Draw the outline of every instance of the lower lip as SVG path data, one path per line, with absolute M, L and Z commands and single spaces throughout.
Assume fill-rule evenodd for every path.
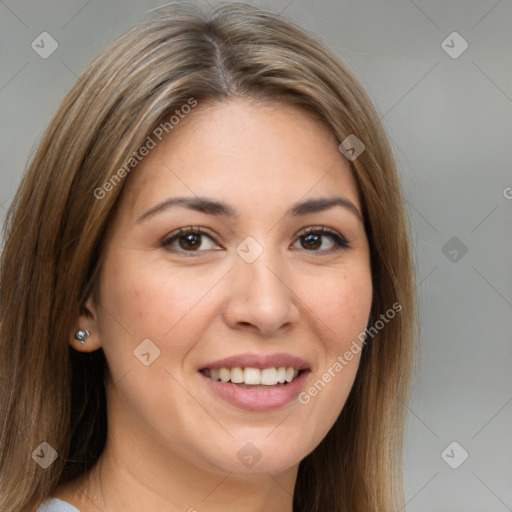
M 210 378 L 199 372 L 201 376 L 212 391 L 232 405 L 251 411 L 264 411 L 281 407 L 295 399 L 300 394 L 309 370 L 301 372 L 299 376 L 291 382 L 274 388 L 266 389 L 253 390 L 240 387 L 230 382 L 224 383 Z

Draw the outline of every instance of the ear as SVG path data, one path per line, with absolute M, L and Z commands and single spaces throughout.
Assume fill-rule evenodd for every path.
M 73 324 L 73 329 L 69 336 L 69 344 L 76 350 L 82 352 L 91 352 L 97 350 L 101 347 L 98 330 L 98 320 L 97 307 L 92 292 L 91 294 L 85 303 Z M 75 336 L 78 331 L 86 331 L 90 334 L 87 335 L 82 344 Z

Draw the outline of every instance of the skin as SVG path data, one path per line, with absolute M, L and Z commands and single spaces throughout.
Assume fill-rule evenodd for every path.
M 262 412 L 242 410 L 216 397 L 197 371 L 206 362 L 245 352 L 264 354 L 283 352 L 305 358 L 312 366 L 304 390 L 317 381 L 367 326 L 372 296 L 369 245 L 362 221 L 352 212 L 340 206 L 297 217 L 284 216 L 294 202 L 342 195 L 362 211 L 350 165 L 338 149 L 338 142 L 323 124 L 298 107 L 241 100 L 198 105 L 131 173 L 107 237 L 98 286 L 87 302 L 87 314 L 78 318 L 75 326 L 91 333 L 83 347 L 71 338 L 75 349 L 89 352 L 103 347 L 110 371 L 107 389 L 109 433 L 106 448 L 90 475 L 58 490 L 55 496 L 70 502 L 83 512 L 121 510 L 209 511 L 292 511 L 292 498 L 299 462 L 320 443 L 342 410 L 358 369 L 359 354 L 306 405 L 294 400 L 282 407 Z M 177 196 L 203 196 L 228 203 L 240 213 L 237 219 L 174 207 L 137 222 L 142 214 L 165 199 Z M 312 249 L 300 232 L 314 226 L 327 226 L 346 238 L 350 247 L 328 252 L 335 244 L 330 235 L 322 235 Z M 210 232 L 190 242 L 175 240 L 171 247 L 162 247 L 162 240 L 175 230 L 193 225 Z M 249 264 L 234 250 L 249 235 L 263 247 L 263 254 Z M 134 349 L 147 338 L 159 348 L 161 354 L 147 367 L 134 356 Z M 262 458 L 249 469 L 238 459 L 237 452 L 248 442 L 255 444 Z

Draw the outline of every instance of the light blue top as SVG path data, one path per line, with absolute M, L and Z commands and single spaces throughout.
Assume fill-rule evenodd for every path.
M 77 508 L 66 502 L 57 498 L 49 498 L 42 503 L 36 512 L 81 512 Z

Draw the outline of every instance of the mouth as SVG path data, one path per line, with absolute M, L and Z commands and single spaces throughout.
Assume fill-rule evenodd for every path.
M 305 370 L 299 369 L 292 366 L 284 366 L 263 368 L 247 367 L 241 367 L 239 366 L 230 368 L 226 367 L 214 368 L 205 368 L 200 371 L 204 376 L 212 380 L 224 383 L 230 383 L 244 389 L 255 390 L 266 390 L 286 386 L 297 379 Z
M 294 355 L 285 353 L 263 354 L 245 353 L 227 357 L 223 359 L 209 362 L 198 368 L 198 374 L 211 395 L 232 406 L 254 412 L 259 411 L 268 411 L 292 404 L 305 386 L 308 376 L 312 371 L 311 364 L 306 360 Z
M 306 380 L 311 371 L 307 369 L 301 369 L 290 367 L 267 367 L 262 369 L 253 367 L 223 367 L 219 368 L 203 368 L 198 373 L 209 392 L 214 394 L 212 396 L 239 409 L 244 409 L 251 412 L 262 412 L 274 410 L 292 404 L 306 385 Z

